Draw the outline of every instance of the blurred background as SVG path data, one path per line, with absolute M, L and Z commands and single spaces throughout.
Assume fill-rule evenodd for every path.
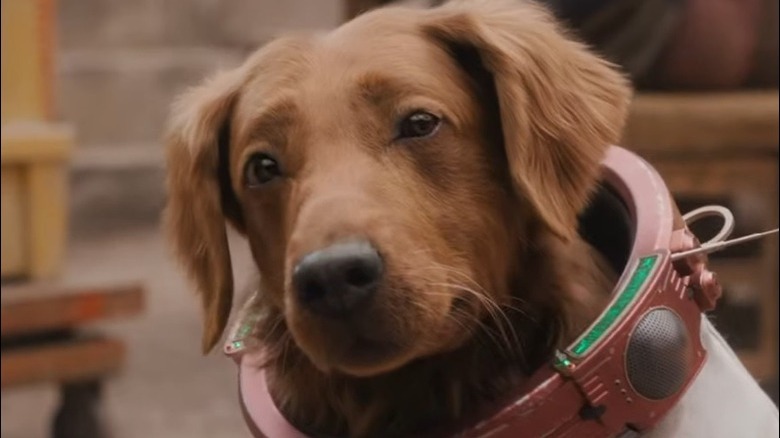
M 173 263 L 159 229 L 159 217 L 164 201 L 161 135 L 172 97 L 218 68 L 233 67 L 264 42 L 287 31 L 330 29 L 364 10 L 390 3 L 436 4 L 440 1 L 330 0 L 2 0 L 2 396 L 2 436 L 11 438 L 64 437 L 184 437 L 247 436 L 238 405 L 234 364 L 217 353 L 204 358 L 200 353 L 200 312 L 192 290 Z M 725 204 L 736 213 L 736 236 L 778 226 L 778 0 L 549 0 L 547 4 L 584 39 L 627 71 L 639 89 L 623 143 L 649 159 L 665 177 L 683 212 L 707 203 Z M 724 284 L 725 296 L 712 318 L 753 374 L 777 403 L 778 296 L 778 249 L 775 237 L 719 253 L 712 261 Z M 246 291 L 253 270 L 242 240 L 230 236 L 239 291 Z M 698 233 L 713 233 L 712 224 L 704 223 Z

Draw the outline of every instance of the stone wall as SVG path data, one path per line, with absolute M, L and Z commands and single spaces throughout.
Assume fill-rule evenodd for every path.
M 344 5 L 341 0 L 59 0 L 58 4 L 57 103 L 58 117 L 74 124 L 78 137 L 72 172 L 72 232 L 78 237 L 128 226 L 156 224 L 163 201 L 161 135 L 171 101 L 176 94 L 217 69 L 236 65 L 250 52 L 276 35 L 292 30 L 315 30 L 332 28 L 341 23 Z

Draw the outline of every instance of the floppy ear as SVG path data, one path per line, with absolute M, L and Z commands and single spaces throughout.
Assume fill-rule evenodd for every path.
M 225 225 L 226 217 L 241 231 L 241 212 L 230 185 L 228 156 L 229 152 L 230 112 L 241 85 L 241 73 L 237 70 L 220 74 L 181 97 L 174 106 L 172 118 L 167 135 L 168 197 L 164 221 L 178 257 L 195 283 L 201 295 L 205 321 L 202 342 L 204 353 L 210 351 L 222 335 L 231 309 L 233 289 L 232 270 Z
M 493 82 L 503 134 L 505 151 L 515 192 L 527 199 L 544 224 L 561 238 L 570 239 L 577 233 L 577 215 L 586 205 L 599 175 L 601 161 L 609 145 L 618 142 L 626 117 L 631 91 L 627 80 L 608 63 L 589 52 L 585 46 L 567 37 L 547 11 L 532 3 L 514 0 L 509 2 L 486 1 L 455 2 L 430 11 L 423 24 L 425 34 L 444 44 L 466 69 L 486 70 Z M 464 52 L 478 55 L 463 57 Z

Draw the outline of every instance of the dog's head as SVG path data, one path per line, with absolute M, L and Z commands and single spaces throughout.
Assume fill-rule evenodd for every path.
M 597 180 L 600 161 L 608 145 L 618 140 L 630 94 L 624 78 L 578 43 L 567 38 L 544 10 L 524 2 L 467 2 L 429 10 L 391 8 L 370 12 L 326 35 L 280 39 L 265 46 L 238 69 L 221 74 L 185 95 L 175 108 L 169 136 L 169 200 L 167 222 L 179 255 L 202 294 L 206 318 L 203 346 L 207 351 L 220 339 L 231 307 L 232 277 L 224 219 L 247 237 L 269 305 L 281 314 L 296 343 L 318 368 L 359 376 L 372 375 L 395 369 L 414 359 L 456 348 L 472 335 L 484 318 L 496 314 L 496 306 L 509 304 L 516 269 L 526 244 L 534 244 L 530 229 L 564 240 L 575 238 L 577 218 Z

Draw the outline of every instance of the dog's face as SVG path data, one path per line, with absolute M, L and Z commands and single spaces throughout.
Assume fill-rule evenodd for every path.
M 232 281 L 223 220 L 227 219 L 247 237 L 269 305 L 282 314 L 295 342 L 319 369 L 367 377 L 395 369 L 417 358 L 456 348 L 471 336 L 485 317 L 496 317 L 496 307 L 510 304 L 512 274 L 525 245 L 534 242 L 527 232 L 533 223 L 564 240 L 576 234 L 576 218 L 596 180 L 601 156 L 608 145 L 617 140 L 629 94 L 622 77 L 577 44 L 563 38 L 544 12 L 527 5 L 485 6 L 454 5 L 434 10 L 388 9 L 370 13 L 324 36 L 283 39 L 269 44 L 238 69 L 223 74 L 188 94 L 176 109 L 169 142 L 170 188 L 168 222 L 178 249 L 203 295 L 207 320 L 203 346 L 210 349 L 222 333 L 230 308 Z
M 364 21 L 319 39 L 306 40 L 295 47 L 284 41 L 257 62 L 270 66 L 269 73 L 250 79 L 237 101 L 232 120 L 230 174 L 253 255 L 264 277 L 264 288 L 283 312 L 297 343 L 319 367 L 357 374 L 376 373 L 399 365 L 412 358 L 458 344 L 482 311 L 481 294 L 502 295 L 506 270 L 509 215 L 502 210 L 509 200 L 498 170 L 498 148 L 492 149 L 476 88 L 444 48 L 389 21 L 373 23 Z

